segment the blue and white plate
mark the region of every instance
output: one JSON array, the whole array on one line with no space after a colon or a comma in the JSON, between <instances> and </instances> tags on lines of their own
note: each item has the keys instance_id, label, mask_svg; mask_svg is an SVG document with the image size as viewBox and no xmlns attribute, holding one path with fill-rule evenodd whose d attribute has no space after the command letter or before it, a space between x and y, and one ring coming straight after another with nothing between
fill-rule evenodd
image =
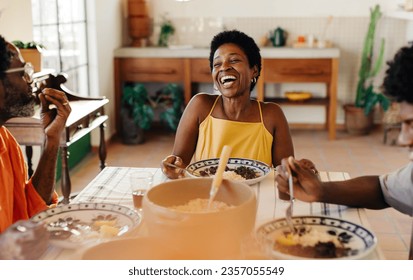
<instances>
[{"instance_id":1,"label":"blue and white plate","mask_svg":"<svg viewBox=\"0 0 413 280\"><path fill-rule=\"evenodd\" d=\"M241 166L246 167L252 169L255 173L257 177L253 179L246 179L242 181L249 185L255 184L259 182L269 175L271 171L271 167L264 163L256 160L247 159L243 158L229 158L227 165L230 169L234 169ZM195 162L187 166L186 170L187 169L190 173L195 173L200 174L201 171L208 173L209 168L214 167L218 167L219 162L220 158L214 158L212 159L208 159ZM192 177L210 177L214 175L197 176L192 174Z\"/></svg>"},{"instance_id":2,"label":"blue and white plate","mask_svg":"<svg viewBox=\"0 0 413 280\"><path fill-rule=\"evenodd\" d=\"M142 215L137 211L127 207L119 205L104 203L78 203L59 206L55 208L51 208L39 213L32 218L33 221L41 221L45 223L50 234L50 242L57 246L65 248L75 248L81 244L92 243L98 243L116 237L124 235L136 228L142 222Z\"/></svg>"},{"instance_id":3,"label":"blue and white plate","mask_svg":"<svg viewBox=\"0 0 413 280\"><path fill-rule=\"evenodd\" d=\"M350 255L333 259L365 259L375 250L377 243L377 239L372 232L360 225L344 220L336 218L323 216L293 216L292 218L294 226L297 228L305 228L316 231L321 234L328 234L336 237L343 242L344 247L349 249L349 254ZM270 256L275 259L282 259L286 260L297 259L307 259L307 258L274 250L273 243L286 232L290 232L288 225L284 217L265 223L258 228L256 233L259 240L267 245L267 249Z\"/></svg>"}]
</instances>

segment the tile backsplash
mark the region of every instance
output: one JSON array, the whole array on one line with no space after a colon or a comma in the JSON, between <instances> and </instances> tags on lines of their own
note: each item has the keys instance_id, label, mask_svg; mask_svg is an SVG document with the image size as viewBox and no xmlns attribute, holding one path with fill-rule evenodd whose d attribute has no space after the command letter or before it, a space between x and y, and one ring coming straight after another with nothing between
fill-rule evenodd
<instances>
[{"instance_id":1,"label":"tile backsplash","mask_svg":"<svg viewBox=\"0 0 413 280\"><path fill-rule=\"evenodd\" d=\"M257 43L261 46L269 32L278 27L283 28L288 34L287 43L290 47L299 35L306 36L311 35L316 39L323 38L332 42L333 46L340 49L338 96L339 106L345 103L353 101L355 94L359 64L365 35L367 31L369 21L369 17L339 17L333 18L328 25L328 17L305 17L295 18L291 17L269 18L230 18L226 17L206 18L189 18L170 18L177 30L172 38L171 44L182 45L191 45L195 47L209 47L210 41L215 34L223 30L237 29L246 33L255 39ZM376 43L381 37L385 38L385 61L391 59L399 48L407 43L406 33L407 21L400 19L383 17L376 28ZM159 32L159 27L155 22L150 43L156 44ZM385 64L375 83L379 87L386 67ZM342 109L338 107L338 115L337 122L342 124L343 116ZM323 87L314 87L315 95L323 95ZM273 94L275 86L268 86L265 94ZM300 85L306 87L309 85Z\"/></svg>"}]
</instances>

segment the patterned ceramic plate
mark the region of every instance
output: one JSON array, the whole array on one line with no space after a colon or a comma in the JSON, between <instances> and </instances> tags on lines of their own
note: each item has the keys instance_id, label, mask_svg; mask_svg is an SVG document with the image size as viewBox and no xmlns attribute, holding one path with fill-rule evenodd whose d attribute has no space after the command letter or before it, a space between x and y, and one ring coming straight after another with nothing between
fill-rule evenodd
<instances>
[{"instance_id":1,"label":"patterned ceramic plate","mask_svg":"<svg viewBox=\"0 0 413 280\"><path fill-rule=\"evenodd\" d=\"M245 181L248 185L252 185L257 183L264 179L269 173L270 175L271 167L264 163L259 161L249 159L237 158L230 158L228 162L227 167L231 170L237 170L242 172L240 173L254 173L255 178L251 179L247 179L243 178L233 179L239 181ZM191 173L199 174L199 176L193 175L191 177L211 177L215 174L214 170L218 167L219 162L219 158L212 159L208 159L195 162L187 166L187 170ZM228 173L224 175L224 179L231 179L231 175Z\"/></svg>"},{"instance_id":2,"label":"patterned ceramic plate","mask_svg":"<svg viewBox=\"0 0 413 280\"><path fill-rule=\"evenodd\" d=\"M37 221L42 221L47 224L47 228L51 234L51 243L63 248L73 248L85 243L93 242L98 243L124 234L136 228L141 222L142 218L140 213L127 207L112 204L102 203L81 203L77 204L69 204L46 210L33 217L32 220Z\"/></svg>"},{"instance_id":3,"label":"patterned ceramic plate","mask_svg":"<svg viewBox=\"0 0 413 280\"><path fill-rule=\"evenodd\" d=\"M278 219L262 225L257 229L257 237L265 244L270 255L275 259L305 259L322 258L345 259L364 259L374 250L377 244L377 240L374 234L365 228L351 222L336 218L321 216L294 216L292 217L295 228L304 232L298 242L301 246L305 242L309 242L306 250L302 246L297 247L297 239L286 238L285 233L290 231L285 219ZM322 241L324 244L318 245L316 250L321 251L324 257L316 253L317 257L304 256L300 254L314 253L314 249L310 250L309 246L313 248L315 247L310 243ZM335 253L332 254L331 244L324 246L331 240L340 244L335 246Z\"/></svg>"}]
</instances>

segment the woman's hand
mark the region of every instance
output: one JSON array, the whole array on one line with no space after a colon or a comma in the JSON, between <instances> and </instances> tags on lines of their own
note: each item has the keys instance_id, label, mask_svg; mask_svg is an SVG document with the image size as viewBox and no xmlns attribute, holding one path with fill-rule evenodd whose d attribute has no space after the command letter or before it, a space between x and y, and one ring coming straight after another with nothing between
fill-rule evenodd
<instances>
[{"instance_id":1,"label":"woman's hand","mask_svg":"<svg viewBox=\"0 0 413 280\"><path fill-rule=\"evenodd\" d=\"M321 195L322 188L321 187L322 184L318 176L318 172L313 162L307 159L296 160L292 157L282 159L281 163L282 164L276 167L276 175L275 180L277 183L279 191L285 193L289 193L288 176L289 174L284 171L287 170L292 170L294 189L294 196L299 199L303 201L312 202L317 201Z\"/></svg>"},{"instance_id":2,"label":"woman's hand","mask_svg":"<svg viewBox=\"0 0 413 280\"><path fill-rule=\"evenodd\" d=\"M173 155L170 155L163 159L161 164L161 168L163 172L168 178L172 179L176 179L185 177L184 170L172 167L164 163L174 164L173 165L183 168L185 168L184 164L181 158L177 156Z\"/></svg>"},{"instance_id":3,"label":"woman's hand","mask_svg":"<svg viewBox=\"0 0 413 280\"><path fill-rule=\"evenodd\" d=\"M6 259L10 260L15 259L21 259L30 260L39 259L46 250L48 246L50 235L44 223L39 223L28 220L21 220L12 225L4 232L0 236L0 259Z\"/></svg>"}]
</instances>

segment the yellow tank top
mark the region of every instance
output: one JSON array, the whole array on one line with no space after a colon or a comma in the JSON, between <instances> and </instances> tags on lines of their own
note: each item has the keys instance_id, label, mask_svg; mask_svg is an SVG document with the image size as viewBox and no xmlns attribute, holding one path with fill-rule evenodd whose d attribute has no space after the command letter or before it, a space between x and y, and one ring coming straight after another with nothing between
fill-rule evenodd
<instances>
[{"instance_id":1,"label":"yellow tank top","mask_svg":"<svg viewBox=\"0 0 413 280\"><path fill-rule=\"evenodd\" d=\"M260 103L257 101L259 109L261 121L257 123L241 122L219 119L212 117L211 114L220 96L218 96L215 101L208 115L200 125L199 129L199 133L194 160L197 161L210 158L218 158L224 145L228 145L232 147L231 157L235 157L252 159L260 161L272 166L272 148L273 136L265 127L263 121Z\"/></svg>"}]
</instances>

